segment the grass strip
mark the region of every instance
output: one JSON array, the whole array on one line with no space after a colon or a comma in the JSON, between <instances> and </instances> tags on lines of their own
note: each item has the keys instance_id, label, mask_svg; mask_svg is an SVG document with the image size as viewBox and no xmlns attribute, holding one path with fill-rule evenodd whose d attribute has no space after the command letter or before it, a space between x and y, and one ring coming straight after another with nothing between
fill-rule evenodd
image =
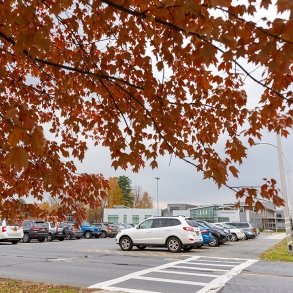
<instances>
[{"instance_id":1,"label":"grass strip","mask_svg":"<svg viewBox=\"0 0 293 293\"><path fill-rule=\"evenodd\" d=\"M262 253L259 257L260 259L268 261L278 261L289 262L293 262L293 255L287 253L287 244L286 239L283 239L283 240L271 248Z\"/></svg>"},{"instance_id":2,"label":"grass strip","mask_svg":"<svg viewBox=\"0 0 293 293\"><path fill-rule=\"evenodd\" d=\"M56 293L90 293L100 291L97 289L90 289L74 287L67 286L61 285L53 285L42 283L34 282L19 280L15 280L3 278L0 278L0 293Z\"/></svg>"}]
</instances>

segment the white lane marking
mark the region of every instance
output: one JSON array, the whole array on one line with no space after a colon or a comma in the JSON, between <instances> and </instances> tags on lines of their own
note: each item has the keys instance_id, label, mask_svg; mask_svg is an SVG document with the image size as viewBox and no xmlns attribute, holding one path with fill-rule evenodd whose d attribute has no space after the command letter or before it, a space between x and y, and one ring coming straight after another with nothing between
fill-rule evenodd
<instances>
[{"instance_id":1,"label":"white lane marking","mask_svg":"<svg viewBox=\"0 0 293 293\"><path fill-rule=\"evenodd\" d=\"M188 259L176 261L169 263L153 268L151 268L139 271L114 279L99 283L93 285L88 287L89 288L96 288L105 289L117 283L120 283L126 281L130 279L135 278L144 274L150 273L158 271L162 269L165 269L169 267L176 266L174 265L185 263L190 260L195 260L201 256L195 256Z\"/></svg>"},{"instance_id":2,"label":"white lane marking","mask_svg":"<svg viewBox=\"0 0 293 293\"><path fill-rule=\"evenodd\" d=\"M206 286L198 291L196 292L199 293L206 293L211 292L215 293L225 286L225 282L226 283L232 278L236 276L241 273L242 270L258 261L259 260L255 260L251 259L235 267L229 271L225 274L213 280Z\"/></svg>"},{"instance_id":3,"label":"white lane marking","mask_svg":"<svg viewBox=\"0 0 293 293\"><path fill-rule=\"evenodd\" d=\"M209 263L193 262L188 262L188 264L192 264L204 266L211 266L226 267L234 267L235 265L236 264L232 265L222 264L213 263Z\"/></svg>"},{"instance_id":4,"label":"white lane marking","mask_svg":"<svg viewBox=\"0 0 293 293\"><path fill-rule=\"evenodd\" d=\"M209 261L209 259L207 262L206 258L202 260L201 259L195 260L198 262L203 263L212 262L212 264L219 263L226 264L230 263L235 265L243 263L243 261L246 259L242 259L242 261L227 261L213 260Z\"/></svg>"},{"instance_id":5,"label":"white lane marking","mask_svg":"<svg viewBox=\"0 0 293 293\"><path fill-rule=\"evenodd\" d=\"M134 279L140 280L153 281L161 282L172 283L188 285L199 286L205 286L209 283L200 282L184 281L180 280L168 279L164 278L160 278L148 277L139 276Z\"/></svg>"},{"instance_id":6,"label":"white lane marking","mask_svg":"<svg viewBox=\"0 0 293 293\"><path fill-rule=\"evenodd\" d=\"M175 266L175 268L180 268L190 270L198 270L202 271L221 272L225 272L230 270L224 269L219 269L207 268L191 267L183 266L177 265L179 266Z\"/></svg>"},{"instance_id":7,"label":"white lane marking","mask_svg":"<svg viewBox=\"0 0 293 293\"><path fill-rule=\"evenodd\" d=\"M120 287L116 287L110 286L112 287L107 287L107 289L105 290L110 291L120 292L123 293L121 292L136 293L162 293L159 291L153 291L143 290L133 289Z\"/></svg>"},{"instance_id":8,"label":"white lane marking","mask_svg":"<svg viewBox=\"0 0 293 293\"><path fill-rule=\"evenodd\" d=\"M184 275L201 276L209 277L214 278L219 276L221 276L216 274L212 274L196 273L184 272L168 270L161 270L157 273L164 273L171 274Z\"/></svg>"},{"instance_id":9,"label":"white lane marking","mask_svg":"<svg viewBox=\"0 0 293 293\"><path fill-rule=\"evenodd\" d=\"M120 287L116 287L115 284L137 279L150 281L179 283L183 285L194 285L204 287L196 293L202 293L217 292L232 278L241 273L242 270L258 261L250 259L230 258L223 258L223 261L232 260L238 260L243 262L228 270L224 269L201 268L195 267L187 267L183 265L194 261L198 262L199 258L204 259L211 262L219 262L221 258L217 257L194 256L187 259L181 260L176 261L162 265L157 267L151 268L136 272L111 280L95 284L87 288L96 288L103 289L111 291L119 291L131 293L159 293L161 292L126 288ZM193 270L217 272L223 272L223 274L205 274L197 273L194 275L207 275L207 277L213 278L210 282L206 283L177 280L162 278L154 278L142 276L142 275L156 272L160 273L161 272L178 274L185 275L183 274L189 275L194 273L180 272L170 271L165 269L177 269L181 268L189 270L193 269ZM218 266L218 263L213 265Z\"/></svg>"}]
</instances>

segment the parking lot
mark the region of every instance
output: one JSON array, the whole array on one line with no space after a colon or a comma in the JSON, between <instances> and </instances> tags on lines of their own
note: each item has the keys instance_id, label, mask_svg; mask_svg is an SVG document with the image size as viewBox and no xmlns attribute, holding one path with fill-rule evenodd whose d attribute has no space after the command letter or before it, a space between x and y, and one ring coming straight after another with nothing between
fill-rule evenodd
<instances>
[{"instance_id":1,"label":"parking lot","mask_svg":"<svg viewBox=\"0 0 293 293\"><path fill-rule=\"evenodd\" d=\"M244 270L258 265L257 257L260 253L278 242L285 235L277 234L261 233L256 239L236 242L228 242L221 246L213 248L206 246L200 249L195 249L188 252L170 253L165 249L151 248L141 251L134 249L130 251L123 251L115 243L115 239L87 239L46 242L40 243L35 241L15 245L0 243L0 276L5 277L85 287L122 290L126 292L178 292L179 288L184 292L207 292L213 288L218 287L233 279Z\"/></svg>"}]
</instances>

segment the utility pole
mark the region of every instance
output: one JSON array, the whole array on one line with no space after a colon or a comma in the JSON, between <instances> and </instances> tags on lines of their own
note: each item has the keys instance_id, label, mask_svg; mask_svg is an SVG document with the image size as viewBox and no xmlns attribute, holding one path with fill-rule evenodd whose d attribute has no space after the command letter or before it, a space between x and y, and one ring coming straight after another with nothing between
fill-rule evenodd
<instances>
[{"instance_id":1,"label":"utility pole","mask_svg":"<svg viewBox=\"0 0 293 293\"><path fill-rule=\"evenodd\" d=\"M284 209L285 229L286 233L287 245L287 250L289 254L293 254L292 235L292 231L290 218L288 204L287 187L286 189L285 171L283 157L282 151L281 138L279 134L277 134L277 145L278 153L279 167L281 186L281 190L282 196L285 202Z\"/></svg>"}]
</instances>

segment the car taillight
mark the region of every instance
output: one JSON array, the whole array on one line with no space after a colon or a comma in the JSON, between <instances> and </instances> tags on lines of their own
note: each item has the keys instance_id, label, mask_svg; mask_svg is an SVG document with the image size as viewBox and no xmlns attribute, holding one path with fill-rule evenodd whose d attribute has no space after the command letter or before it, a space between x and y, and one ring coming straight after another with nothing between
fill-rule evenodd
<instances>
[{"instance_id":1,"label":"car taillight","mask_svg":"<svg viewBox=\"0 0 293 293\"><path fill-rule=\"evenodd\" d=\"M210 232L207 230L201 230L201 234L208 234Z\"/></svg>"},{"instance_id":2,"label":"car taillight","mask_svg":"<svg viewBox=\"0 0 293 293\"><path fill-rule=\"evenodd\" d=\"M183 228L185 231L194 232L194 229L191 227L183 227Z\"/></svg>"},{"instance_id":3,"label":"car taillight","mask_svg":"<svg viewBox=\"0 0 293 293\"><path fill-rule=\"evenodd\" d=\"M2 232L6 232L6 226L2 226Z\"/></svg>"}]
</instances>

